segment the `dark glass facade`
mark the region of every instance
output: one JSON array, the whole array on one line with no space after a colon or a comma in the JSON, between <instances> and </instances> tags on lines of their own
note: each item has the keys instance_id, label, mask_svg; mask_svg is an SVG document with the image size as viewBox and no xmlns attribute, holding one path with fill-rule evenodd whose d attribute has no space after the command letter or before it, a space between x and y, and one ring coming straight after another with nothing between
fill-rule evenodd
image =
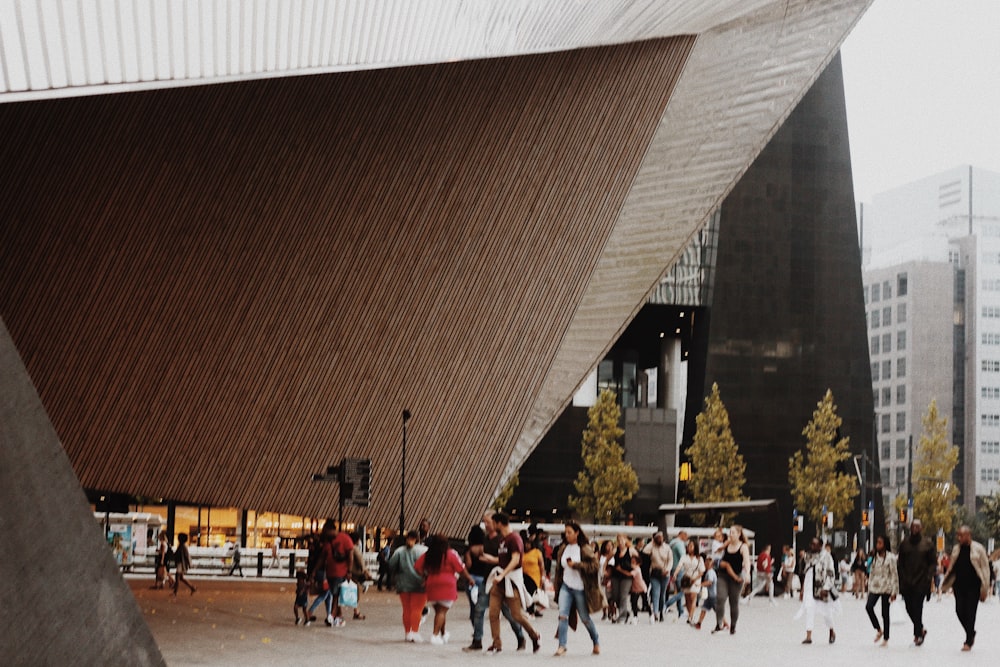
<instances>
[{"instance_id":1,"label":"dark glass facade","mask_svg":"<svg viewBox=\"0 0 1000 667\"><path fill-rule=\"evenodd\" d=\"M685 330L688 396L681 452L691 441L703 399L713 382L717 383L729 412L733 434L747 463L745 492L753 499L775 498L779 504L778 515L789 519L777 526L760 514L743 517L745 523L776 544L789 541L792 506L788 480L788 458L806 443L801 433L827 388L832 390L845 435L865 474L864 500L880 500L877 454L873 446L873 401L843 86L839 56L834 59L725 200L720 211L714 274L707 282L708 308L699 308ZM583 412L583 417L560 419L522 468L512 507L563 509L579 465L580 434L586 423L585 409L569 408L566 413ZM648 305L626 335L633 349L659 350L657 329L640 324L660 306ZM650 499L637 498L630 509L639 521L649 520ZM848 520L848 534L858 531L861 503ZM875 525L883 525L881 502L876 502ZM654 494L659 487L648 479L640 482ZM849 461L844 471L854 473L854 464ZM660 502L674 501L672 492Z\"/></svg>"}]
</instances>

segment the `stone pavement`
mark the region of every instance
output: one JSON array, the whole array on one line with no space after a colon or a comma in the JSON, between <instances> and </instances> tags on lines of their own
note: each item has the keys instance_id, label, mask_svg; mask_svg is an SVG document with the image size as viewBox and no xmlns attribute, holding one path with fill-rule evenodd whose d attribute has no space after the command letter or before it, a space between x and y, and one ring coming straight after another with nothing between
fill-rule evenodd
<instances>
[{"instance_id":1,"label":"stone pavement","mask_svg":"<svg viewBox=\"0 0 1000 667\"><path fill-rule=\"evenodd\" d=\"M361 596L361 606L368 619L329 629L321 620L308 628L293 624L294 585L290 582L209 578L194 581L199 591L193 596L182 590L176 601L165 591L149 590L148 578L129 578L129 583L168 665L290 665L299 666L327 658L346 665L429 664L521 663L554 660L556 613L549 609L535 626L543 636L540 654L518 653L509 627L503 627L504 652L498 656L472 655L461 651L471 636L467 603L463 595L449 614L448 627L453 639L447 646L416 645L404 643L399 600L394 594L373 589ZM558 663L635 665L656 664L728 664L743 667L780 664L839 665L879 664L937 667L992 664L1000 650L1000 605L995 597L979 607L977 644L971 653L959 652L963 637L951 597L925 604L925 618L929 634L924 647L912 646L912 630L900 600L892 606L891 644L885 649L872 644L874 635L864 611L864 601L842 597L843 614L837 618L837 642L829 646L825 627L818 618L813 645L802 646L802 622L794 619L798 601L778 600L773 608L761 597L742 607L737 634L711 634L707 628L698 631L669 615L667 623L650 626L643 615L637 625L615 625L598 621L602 655L590 656L591 644L584 630L569 635L569 653ZM422 632L426 640L431 635L427 624Z\"/></svg>"}]
</instances>

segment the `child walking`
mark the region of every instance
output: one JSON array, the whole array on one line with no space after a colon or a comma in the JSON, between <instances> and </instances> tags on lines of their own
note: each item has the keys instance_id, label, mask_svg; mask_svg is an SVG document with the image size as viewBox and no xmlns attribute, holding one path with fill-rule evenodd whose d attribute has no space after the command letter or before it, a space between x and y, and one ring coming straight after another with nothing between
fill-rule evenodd
<instances>
[{"instance_id":1,"label":"child walking","mask_svg":"<svg viewBox=\"0 0 1000 667\"><path fill-rule=\"evenodd\" d=\"M642 574L641 567L641 560L639 556L632 556L632 585L630 591L630 600L632 615L629 621L632 625L637 622L638 604L641 600L646 611L652 619L652 613L647 596L647 585Z\"/></svg>"},{"instance_id":2,"label":"child walking","mask_svg":"<svg viewBox=\"0 0 1000 667\"><path fill-rule=\"evenodd\" d=\"M701 630L701 624L707 613L714 612L716 606L717 590L717 575L714 569L714 560L710 553L704 557L705 567L702 583L703 590L707 590L707 597L703 604L699 619L693 626L697 629Z\"/></svg>"},{"instance_id":3,"label":"child walking","mask_svg":"<svg viewBox=\"0 0 1000 667\"><path fill-rule=\"evenodd\" d=\"M295 617L295 625L302 623L308 624L309 616L307 609L308 599L310 584L308 576L304 570L300 569L296 571L296 588L294 605L293 609ZM300 608L302 612L301 621L299 613Z\"/></svg>"}]
</instances>

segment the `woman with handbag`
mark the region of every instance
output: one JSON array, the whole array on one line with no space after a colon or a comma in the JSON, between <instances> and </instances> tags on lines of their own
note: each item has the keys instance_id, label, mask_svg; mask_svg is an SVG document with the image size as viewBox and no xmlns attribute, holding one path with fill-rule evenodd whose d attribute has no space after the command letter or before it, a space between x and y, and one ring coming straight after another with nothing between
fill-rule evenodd
<instances>
[{"instance_id":1,"label":"woman with handbag","mask_svg":"<svg viewBox=\"0 0 1000 667\"><path fill-rule=\"evenodd\" d=\"M722 630L725 624L725 608L728 600L730 609L729 633L734 635L739 615L739 601L744 584L749 582L749 574L750 560L749 547L741 526L735 524L730 527L720 561L717 586L716 626L712 633Z\"/></svg>"},{"instance_id":2,"label":"woman with handbag","mask_svg":"<svg viewBox=\"0 0 1000 667\"><path fill-rule=\"evenodd\" d=\"M600 654L599 635L590 614L606 607L606 601L598 578L599 560L578 523L571 521L566 523L564 530L564 541L557 551L554 585L557 595L559 611L558 637L559 645L555 655L562 656L567 652L568 629L572 626L575 631L577 615L586 628L593 643L593 654Z\"/></svg>"},{"instance_id":3,"label":"woman with handbag","mask_svg":"<svg viewBox=\"0 0 1000 667\"><path fill-rule=\"evenodd\" d=\"M681 558L678 576L681 577L680 587L684 595L688 618L687 623L692 625L696 624L694 614L701 589L701 584L705 570L704 561L698 553L697 544L694 539L690 539L686 546L686 554Z\"/></svg>"}]
</instances>

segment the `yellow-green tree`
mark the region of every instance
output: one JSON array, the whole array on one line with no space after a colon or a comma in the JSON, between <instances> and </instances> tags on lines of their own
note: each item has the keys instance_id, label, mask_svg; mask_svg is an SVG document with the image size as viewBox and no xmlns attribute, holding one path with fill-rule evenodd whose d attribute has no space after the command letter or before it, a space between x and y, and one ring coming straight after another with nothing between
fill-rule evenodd
<instances>
[{"instance_id":1,"label":"yellow-green tree","mask_svg":"<svg viewBox=\"0 0 1000 667\"><path fill-rule=\"evenodd\" d=\"M696 417L696 431L692 445L684 451L691 460L692 473L688 488L693 502L717 502L747 500L743 492L746 465L731 431L728 412L720 396L718 385L713 383L710 395L705 398L703 411ZM722 515L719 522L726 523L733 515ZM700 517L693 517L699 522Z\"/></svg>"},{"instance_id":2,"label":"yellow-green tree","mask_svg":"<svg viewBox=\"0 0 1000 667\"><path fill-rule=\"evenodd\" d=\"M515 472L508 480L492 504L492 510L499 512L504 511L514 492L519 483L519 473Z\"/></svg>"},{"instance_id":3,"label":"yellow-green tree","mask_svg":"<svg viewBox=\"0 0 1000 667\"><path fill-rule=\"evenodd\" d=\"M853 502L859 491L855 476L837 470L840 464L850 458L849 438L836 438L842 420L837 414L832 392L828 389L822 400L818 404L811 420L801 433L807 438L805 452L798 450L789 460L789 480L793 501L800 512L816 524L818 533L824 505L833 513L834 527L842 527L846 516L853 509Z\"/></svg>"},{"instance_id":4,"label":"yellow-green tree","mask_svg":"<svg viewBox=\"0 0 1000 667\"><path fill-rule=\"evenodd\" d=\"M950 533L956 509L955 504L959 491L952 478L958 459L958 448L949 443L947 435L947 419L939 416L936 401L932 400L922 421L923 429L914 457L912 473L914 517L921 520L926 535L933 537L941 528L946 534Z\"/></svg>"},{"instance_id":5,"label":"yellow-green tree","mask_svg":"<svg viewBox=\"0 0 1000 667\"><path fill-rule=\"evenodd\" d=\"M582 516L592 518L599 523L611 523L638 489L638 478L632 466L624 460L624 450L618 443L624 432L619 425L621 413L616 401L616 394L608 389L600 394L597 403L588 410L588 425L583 434L582 447L583 470L579 472L574 484L577 495L569 497L569 505Z\"/></svg>"}]
</instances>

